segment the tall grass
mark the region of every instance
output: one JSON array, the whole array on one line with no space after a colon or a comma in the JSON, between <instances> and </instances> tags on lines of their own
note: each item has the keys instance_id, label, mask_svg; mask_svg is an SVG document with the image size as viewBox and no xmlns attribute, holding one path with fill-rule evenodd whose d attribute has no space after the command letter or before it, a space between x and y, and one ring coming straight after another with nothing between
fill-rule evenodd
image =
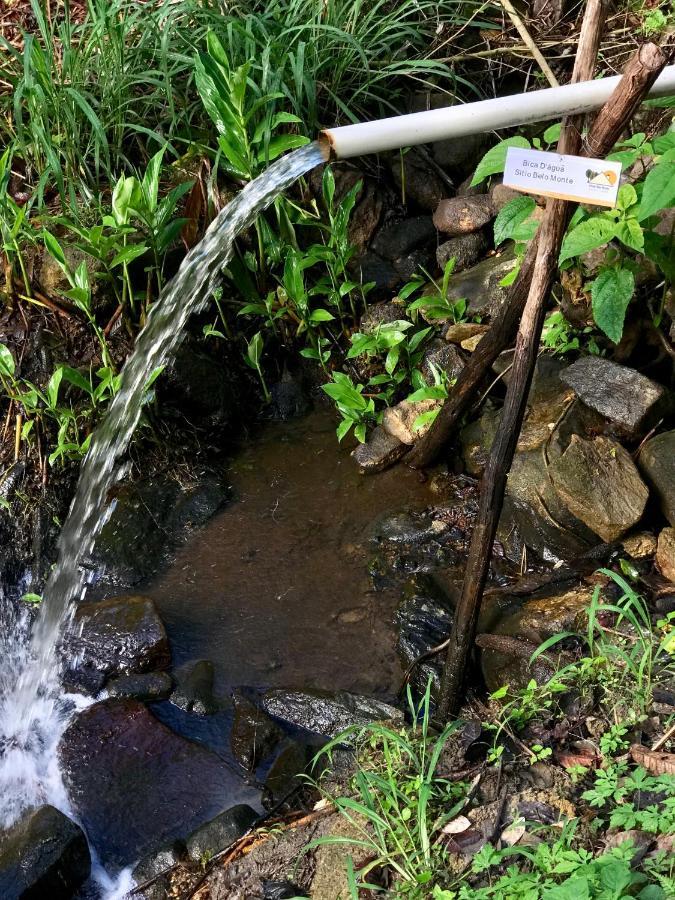
<instances>
[{"instance_id":1,"label":"tall grass","mask_svg":"<svg viewBox=\"0 0 675 900\"><path fill-rule=\"evenodd\" d=\"M142 164L161 147L168 149L167 159L183 154L195 143L212 141L209 124L194 88L193 60L209 29L220 37L234 67L252 59L249 77L263 93L274 91L282 95L274 102L301 118L305 131L311 135L319 126L402 109L404 93L413 86L430 84L452 94L477 92L477 88L448 66L433 59L433 46L438 36L469 21L476 27L491 25L479 19L486 5L473 0L242 0L230 3L225 0L87 0L86 18L78 25L71 20L67 1L62 15L48 22L40 0L30 0L37 25L35 33L26 35L22 50L2 45L8 60L0 87L0 143L13 145L15 160L22 160L28 182L36 189L35 198L41 205L48 187L57 191L63 204L72 208L76 198L93 193L128 167Z\"/></svg>"}]
</instances>

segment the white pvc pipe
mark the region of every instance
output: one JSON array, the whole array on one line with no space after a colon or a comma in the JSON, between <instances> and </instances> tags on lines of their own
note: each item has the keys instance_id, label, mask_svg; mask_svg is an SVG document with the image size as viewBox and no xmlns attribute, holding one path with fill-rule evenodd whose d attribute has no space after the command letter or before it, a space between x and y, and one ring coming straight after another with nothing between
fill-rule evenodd
<instances>
[{"instance_id":1,"label":"white pvc pipe","mask_svg":"<svg viewBox=\"0 0 675 900\"><path fill-rule=\"evenodd\" d=\"M606 101L620 80L621 76L607 78L459 105L335 128L320 132L319 141L332 158L346 158L390 150L451 138L461 137L565 116L590 112L601 107ZM675 94L675 64L665 68L649 93L649 98Z\"/></svg>"}]
</instances>

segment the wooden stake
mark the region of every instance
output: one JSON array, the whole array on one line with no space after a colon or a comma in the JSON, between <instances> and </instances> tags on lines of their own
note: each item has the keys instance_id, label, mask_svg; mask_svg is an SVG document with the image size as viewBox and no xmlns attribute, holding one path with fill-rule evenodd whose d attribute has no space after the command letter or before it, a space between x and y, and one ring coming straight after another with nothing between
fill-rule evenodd
<instances>
[{"instance_id":1,"label":"wooden stake","mask_svg":"<svg viewBox=\"0 0 675 900\"><path fill-rule=\"evenodd\" d=\"M537 355L548 298L556 271L560 248L568 220L566 201L554 199L547 202L545 215L540 229L533 275L516 340L513 366L500 421L481 484L479 509L468 555L462 594L455 613L442 679L437 715L443 722L459 708L467 660L474 643L476 624L492 552L493 543L503 503L506 482L519 436ZM608 152L603 142L611 140L611 147L626 126L633 112L667 62L667 57L656 44L648 44L638 50L628 66L620 83L599 114L590 140L600 136L592 146Z\"/></svg>"}]
</instances>

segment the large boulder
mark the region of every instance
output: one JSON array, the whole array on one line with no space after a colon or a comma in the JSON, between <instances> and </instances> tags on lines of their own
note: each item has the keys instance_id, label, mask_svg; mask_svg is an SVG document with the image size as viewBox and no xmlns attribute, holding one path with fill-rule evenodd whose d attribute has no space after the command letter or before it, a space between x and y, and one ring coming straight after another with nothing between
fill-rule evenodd
<instances>
[{"instance_id":1,"label":"large boulder","mask_svg":"<svg viewBox=\"0 0 675 900\"><path fill-rule=\"evenodd\" d=\"M665 388L631 368L623 366L597 356L587 356L578 360L566 369L561 376L563 382L573 389L581 401L610 422L617 436L636 439L649 430L663 414L669 404L669 398Z\"/></svg>"},{"instance_id":2,"label":"large boulder","mask_svg":"<svg viewBox=\"0 0 675 900\"><path fill-rule=\"evenodd\" d=\"M260 702L264 711L274 718L305 731L328 738L333 738L349 727L355 725L365 725L374 721L391 720L398 723L402 722L402 714L399 709L378 699L343 691L333 693L321 691L295 691L280 689L274 689L263 694Z\"/></svg>"},{"instance_id":3,"label":"large boulder","mask_svg":"<svg viewBox=\"0 0 675 900\"><path fill-rule=\"evenodd\" d=\"M659 500L662 511L672 526L675 526L675 429L653 437L644 444L639 454L638 463L641 470L654 490Z\"/></svg>"},{"instance_id":4,"label":"large boulder","mask_svg":"<svg viewBox=\"0 0 675 900\"><path fill-rule=\"evenodd\" d=\"M12 826L0 832L0 895L3 900L69 900L89 876L91 864L87 840L81 828L52 806L42 806L27 812Z\"/></svg>"},{"instance_id":5,"label":"large boulder","mask_svg":"<svg viewBox=\"0 0 675 900\"><path fill-rule=\"evenodd\" d=\"M447 298L454 303L461 299L467 299L467 312L469 316L487 316L494 317L507 299L508 289L499 283L513 269L514 261L511 252L505 252L499 255L490 256L481 262L451 277L448 285ZM435 293L436 289L432 286L428 290ZM448 312L448 319L452 316ZM435 322L441 321L435 318Z\"/></svg>"},{"instance_id":6,"label":"large boulder","mask_svg":"<svg viewBox=\"0 0 675 900\"><path fill-rule=\"evenodd\" d=\"M237 802L247 800L246 789L241 781L215 753L176 734L158 721L143 704L130 700L105 700L89 707L77 715L65 731L59 747L59 756L67 789L74 809L107 869L115 871L176 840L186 840L194 830Z\"/></svg>"},{"instance_id":7,"label":"large boulder","mask_svg":"<svg viewBox=\"0 0 675 900\"><path fill-rule=\"evenodd\" d=\"M556 491L571 513L605 541L610 542L617 540L639 521L644 512L649 492L629 454L620 444L604 436L588 440L574 434L567 449L552 462L549 470Z\"/></svg>"},{"instance_id":8,"label":"large boulder","mask_svg":"<svg viewBox=\"0 0 675 900\"><path fill-rule=\"evenodd\" d=\"M141 596L121 596L102 601L82 604L76 610L74 621L64 641L64 655L68 662L67 681L95 692L112 676L134 673L141 673L168 668L170 661L170 649L165 629L152 599Z\"/></svg>"}]
</instances>

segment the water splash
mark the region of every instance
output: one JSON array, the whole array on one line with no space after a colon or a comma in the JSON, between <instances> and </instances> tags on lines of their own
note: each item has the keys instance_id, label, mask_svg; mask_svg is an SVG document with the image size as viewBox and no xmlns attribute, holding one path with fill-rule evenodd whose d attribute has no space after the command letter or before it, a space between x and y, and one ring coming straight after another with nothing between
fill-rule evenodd
<instances>
[{"instance_id":1,"label":"water splash","mask_svg":"<svg viewBox=\"0 0 675 900\"><path fill-rule=\"evenodd\" d=\"M146 387L151 374L166 362L182 338L189 316L203 308L232 252L235 238L281 193L297 179L324 160L318 144L314 142L278 160L240 192L217 216L201 241L186 256L175 278L168 284L152 310L123 369L120 388L94 435L82 467L76 493L58 543L58 560L49 577L37 622L31 630L25 616L4 624L0 642L0 825L11 823L24 808L48 801L63 809L67 803L56 763L56 746L76 705L83 703L60 693L58 641L85 589L85 575L79 563L93 551L95 539L107 516L107 494L118 476L118 460L127 448L140 418Z\"/></svg>"}]
</instances>

